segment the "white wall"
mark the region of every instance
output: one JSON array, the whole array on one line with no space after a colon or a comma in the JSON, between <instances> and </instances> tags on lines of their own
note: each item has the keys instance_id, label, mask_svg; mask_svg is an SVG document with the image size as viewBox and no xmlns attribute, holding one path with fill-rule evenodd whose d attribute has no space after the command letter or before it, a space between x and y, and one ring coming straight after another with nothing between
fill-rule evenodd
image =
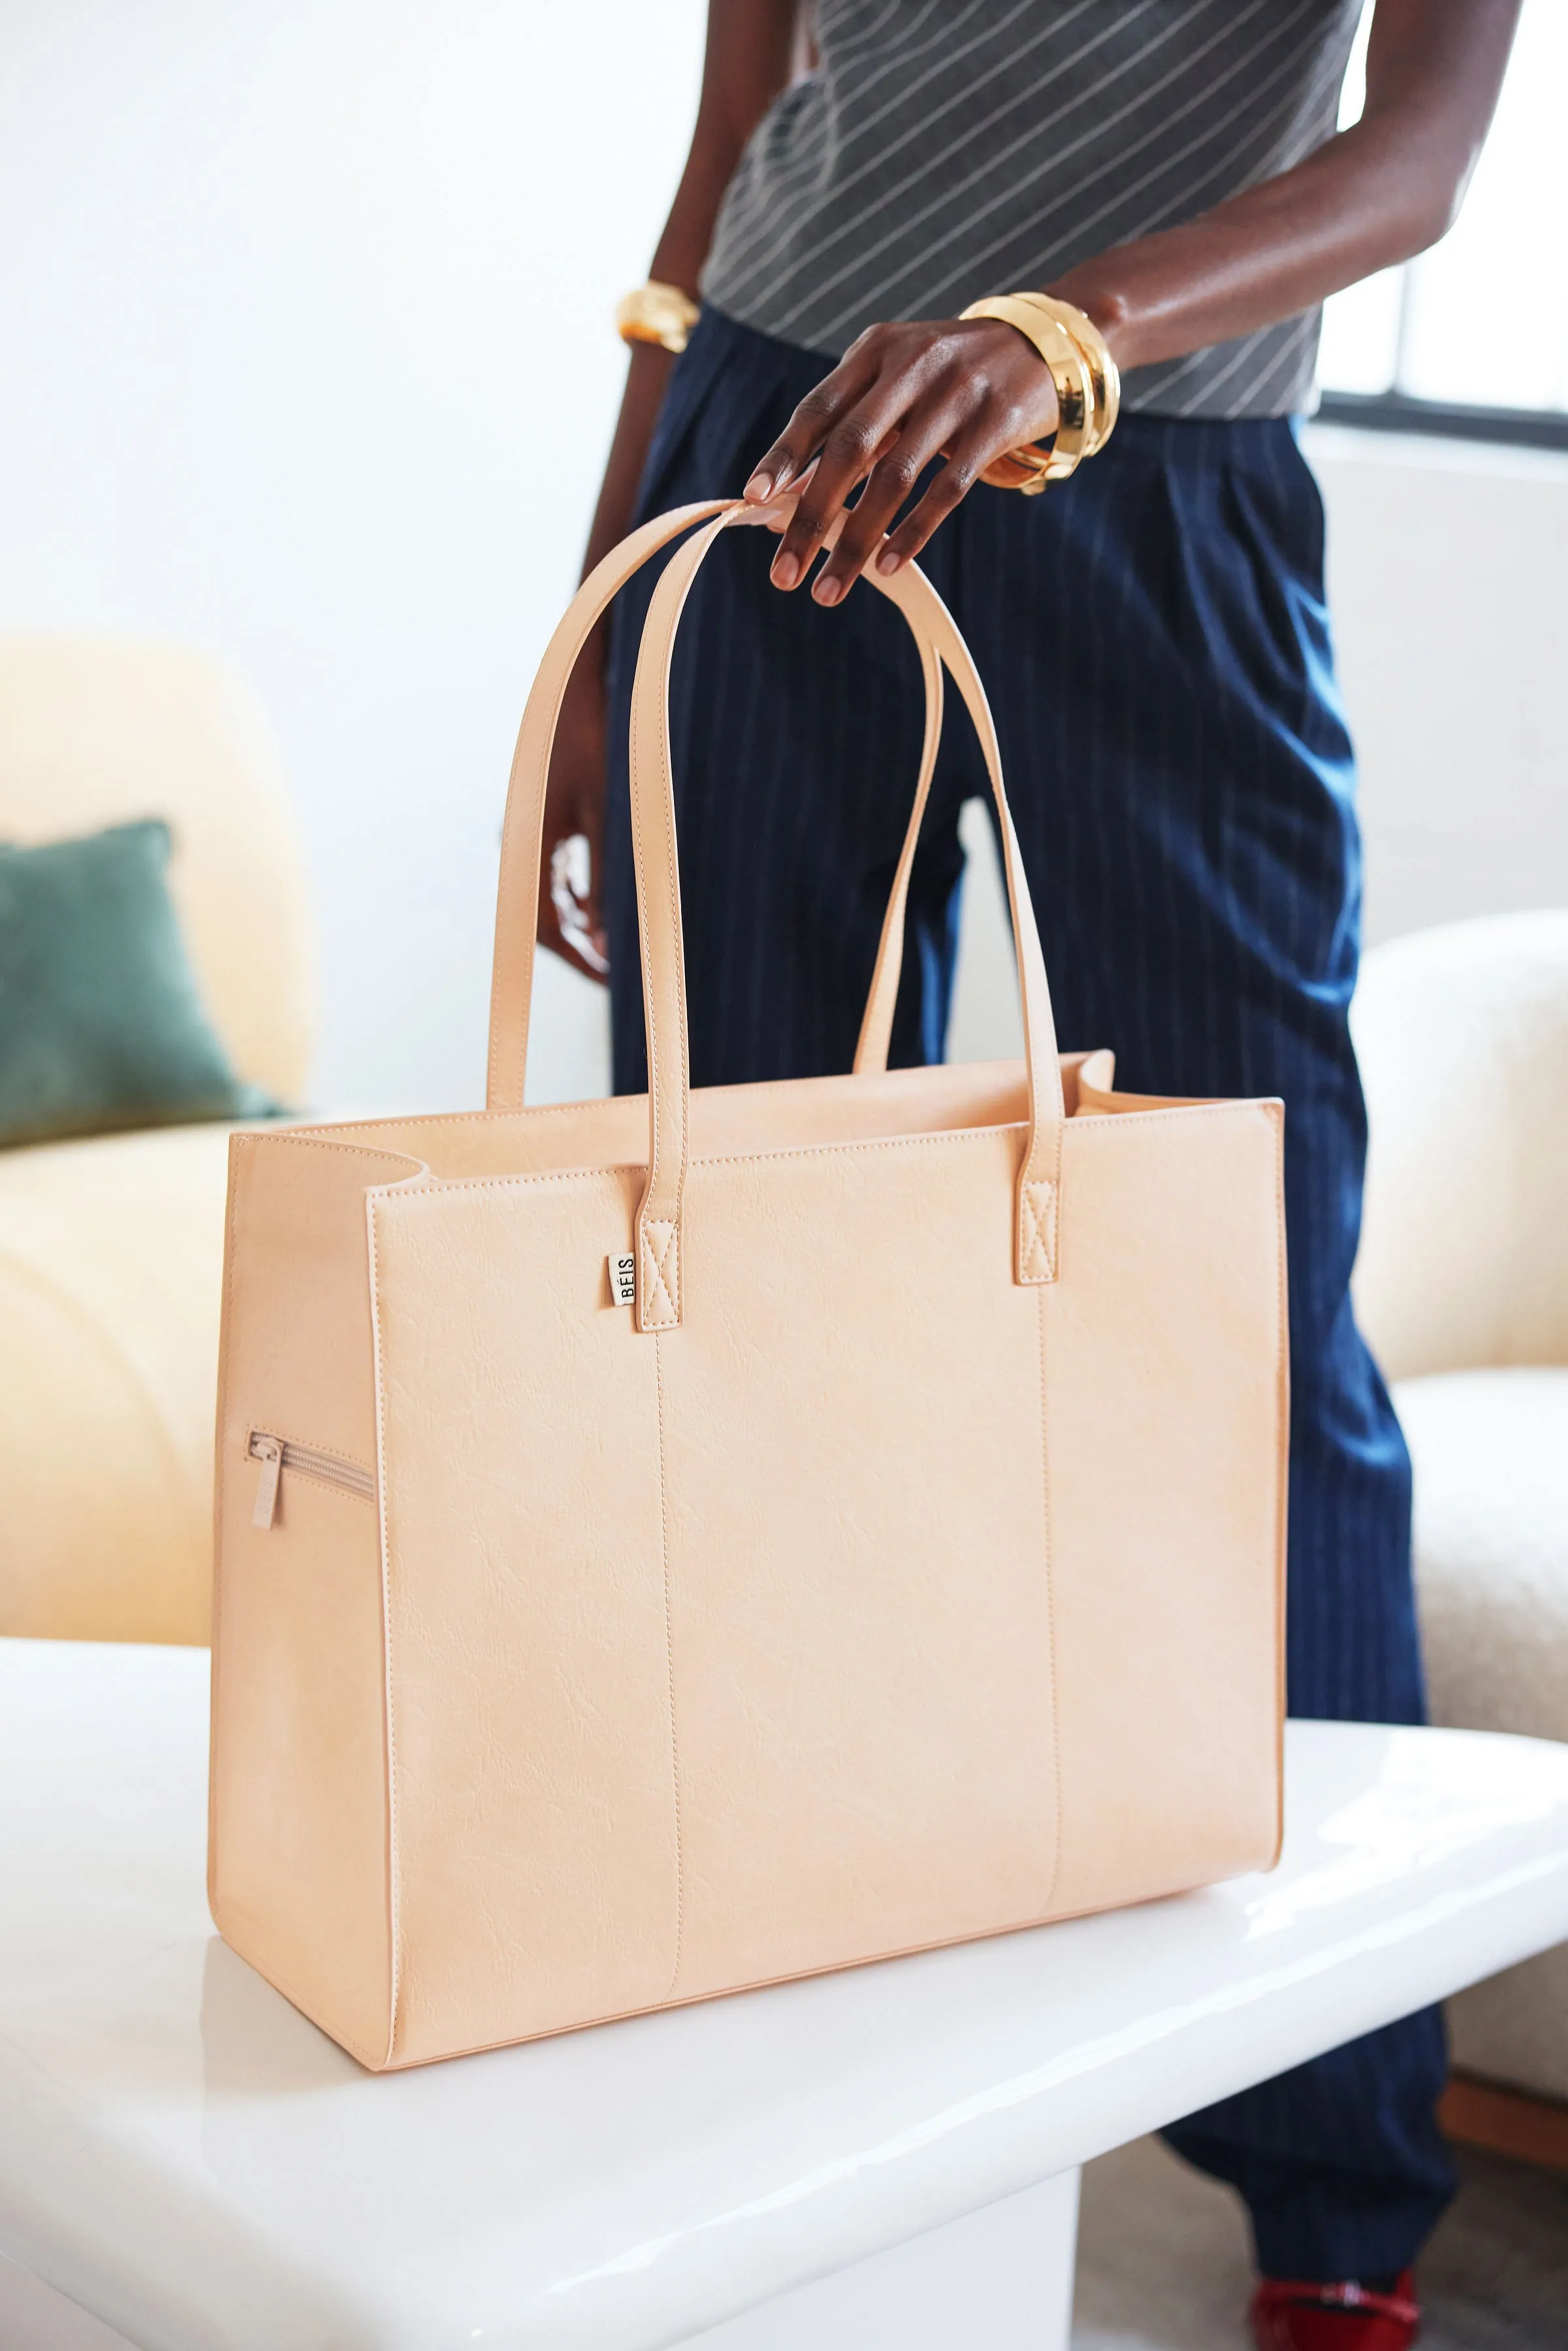
<instances>
[{"instance_id":1,"label":"white wall","mask_svg":"<svg viewBox=\"0 0 1568 2351\"><path fill-rule=\"evenodd\" d=\"M1328 515L1328 568L1341 677L1359 754L1368 943L1473 914L1568 904L1568 455L1311 427L1306 443L1323 487ZM950 1047L956 1059L1014 1051L1018 1031L1005 915L988 832L965 811L973 861Z\"/></svg>"},{"instance_id":2,"label":"white wall","mask_svg":"<svg viewBox=\"0 0 1568 2351\"><path fill-rule=\"evenodd\" d=\"M703 0L600 0L591 11L498 0L5 0L0 47L0 626L109 629L187 637L229 658L263 697L294 780L319 904L324 1015L317 1094L327 1103L444 1107L478 1100L497 832L511 736L538 649L572 582L622 370L608 313L644 268L690 128ZM1568 902L1568 720L1558 682L1568 589L1568 462L1320 436L1345 683L1364 753L1371 928L1376 935L1486 906ZM540 1008L540 1090L559 1097L603 1082L602 998L552 964ZM1011 1023L1009 957L984 886L974 890L954 1050L989 1050Z\"/></svg>"},{"instance_id":3,"label":"white wall","mask_svg":"<svg viewBox=\"0 0 1568 2351\"><path fill-rule=\"evenodd\" d=\"M1379 436L1315 426L1307 441L1323 485L1329 515L1329 569L1343 685L1361 757L1367 860L1367 931L1372 941L1470 914L1568 902L1568 454Z\"/></svg>"},{"instance_id":4,"label":"white wall","mask_svg":"<svg viewBox=\"0 0 1568 2351\"><path fill-rule=\"evenodd\" d=\"M499 803L523 694L575 574L622 370L610 312L644 269L690 132L703 0L598 0L591 11L528 0L5 0L0 43L0 626L108 629L186 637L228 657L263 697L294 780L319 906L323 1022L318 1092L324 1101L447 1106L478 1099ZM599 998L553 985L540 1011L555 1029L554 1091L566 1091L601 1024Z\"/></svg>"}]
</instances>

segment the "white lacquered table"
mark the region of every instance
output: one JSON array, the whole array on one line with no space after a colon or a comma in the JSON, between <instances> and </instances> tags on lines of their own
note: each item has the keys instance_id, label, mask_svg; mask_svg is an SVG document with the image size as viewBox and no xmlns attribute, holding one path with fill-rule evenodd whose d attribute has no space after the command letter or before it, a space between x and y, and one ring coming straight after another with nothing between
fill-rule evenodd
<instances>
[{"instance_id":1,"label":"white lacquered table","mask_svg":"<svg viewBox=\"0 0 1568 2351\"><path fill-rule=\"evenodd\" d=\"M367 2076L214 1938L204 1893L206 1659L200 1652L0 1641L0 2345L22 2351L442 2351L477 2344L491 2351L856 2351L884 2343L904 2351L1049 2351L1067 2339L1078 2166L1114 2146L1568 1937L1568 1748L1490 1735L1301 1723L1289 1730L1287 1855L1279 1872L1159 1904L857 1970L394 2076Z\"/></svg>"}]
</instances>

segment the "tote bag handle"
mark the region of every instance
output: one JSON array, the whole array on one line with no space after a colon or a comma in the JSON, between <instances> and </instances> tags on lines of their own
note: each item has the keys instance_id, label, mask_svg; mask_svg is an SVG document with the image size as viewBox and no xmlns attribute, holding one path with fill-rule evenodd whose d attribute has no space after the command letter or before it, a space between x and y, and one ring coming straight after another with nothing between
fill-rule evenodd
<instances>
[{"instance_id":1,"label":"tote bag handle","mask_svg":"<svg viewBox=\"0 0 1568 2351\"><path fill-rule=\"evenodd\" d=\"M486 1094L489 1110L520 1110L524 1101L545 800L551 754L566 687L587 638L618 592L653 554L699 522L731 509L735 502L716 500L672 510L641 527L608 554L583 582L548 644L521 722L510 774L504 824L493 964ZM912 816L895 875L854 1061L856 1072L884 1069L901 969L904 916L911 868L939 745L943 707L941 663L934 645L912 623L925 693L925 735ZM772 517L793 507L792 497L765 510ZM763 510L747 507L737 519L753 522Z\"/></svg>"},{"instance_id":2,"label":"tote bag handle","mask_svg":"<svg viewBox=\"0 0 1568 2351\"><path fill-rule=\"evenodd\" d=\"M682 1318L683 1219L689 1127L686 1005L669 736L668 680L679 616L697 569L722 529L777 520L793 502L763 507L729 501L679 510L636 532L591 575L551 641L524 717L508 802L492 1003L490 1107L520 1107L545 783L559 705L577 651L618 586L658 547L697 521L705 522L665 568L648 609L633 688L631 734L632 832L637 883L649 1076L650 1162L637 1232L637 1323L643 1332L675 1327ZM1055 1275L1063 1096L1043 957L1002 779L994 727L979 677L950 613L916 566L885 579L869 569L863 576L902 610L919 644L927 689L927 724L916 801L884 926L855 1066L879 1066L896 989L904 893L940 725L940 662L948 668L975 724L997 804L1021 987L1030 1103L1029 1131L1017 1180L1014 1224L1014 1278L1021 1283L1050 1282Z\"/></svg>"}]
</instances>

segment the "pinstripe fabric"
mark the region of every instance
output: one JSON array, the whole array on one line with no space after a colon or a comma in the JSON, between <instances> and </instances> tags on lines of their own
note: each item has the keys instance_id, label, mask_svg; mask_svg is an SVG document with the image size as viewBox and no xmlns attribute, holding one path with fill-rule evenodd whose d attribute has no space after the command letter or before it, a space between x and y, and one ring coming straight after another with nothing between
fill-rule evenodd
<instances>
[{"instance_id":1,"label":"pinstripe fabric","mask_svg":"<svg viewBox=\"0 0 1568 2351\"><path fill-rule=\"evenodd\" d=\"M876 319L952 316L983 294L1051 284L1077 262L1135 236L1175 225L1301 161L1333 131L1341 83L1364 0L818 0L818 67L781 96L752 136L727 193L702 280L704 296L727 315L781 340L835 357ZM1124 409L1186 416L1275 415L1301 408L1310 393L1320 328L1316 309L1239 340L1127 375Z\"/></svg>"},{"instance_id":2,"label":"pinstripe fabric","mask_svg":"<svg viewBox=\"0 0 1568 2351\"><path fill-rule=\"evenodd\" d=\"M1184 423L1134 416L1094 462L1038 501L979 487L938 533L924 561L970 642L991 696L1064 1047L1113 1045L1121 1081L1137 1091L1284 1096L1292 1395L1289 1635L1290 1704L1301 1715L1417 1720L1424 1704L1409 1578L1409 1461L1383 1384L1354 1327L1347 1291L1359 1218L1365 1120L1345 1019L1358 955L1359 865L1351 751L1337 696L1322 589L1322 505L1287 422ZM831 613L766 584L768 543L747 532L722 538L695 585L677 650L672 693L694 1083L818 1074L849 1067L919 756L918 666L896 615L864 588ZM1326 2277L1403 2267L1446 2202L1452 2182L1431 2112L1444 2065L1436 2012L1396 2026L1182 2126L1176 2143L1248 2195L1267 2273ZM643 487L642 512L736 491L818 372L819 361L708 310L674 372ZM962 866L956 812L984 779L963 722L947 729L911 891L912 943L894 1021L894 1061L940 1059L950 991ZM617 1085L643 1088L643 1029L622 751L611 778L604 852ZM646 573L622 602L612 664L612 740L624 746L632 653L651 582Z\"/></svg>"}]
</instances>

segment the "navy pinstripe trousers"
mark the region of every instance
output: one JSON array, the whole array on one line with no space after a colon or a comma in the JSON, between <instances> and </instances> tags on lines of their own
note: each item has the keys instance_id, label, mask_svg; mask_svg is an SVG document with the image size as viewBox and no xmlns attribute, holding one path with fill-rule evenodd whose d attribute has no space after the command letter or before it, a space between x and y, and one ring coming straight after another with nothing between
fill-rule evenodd
<instances>
[{"instance_id":1,"label":"navy pinstripe trousers","mask_svg":"<svg viewBox=\"0 0 1568 2351\"><path fill-rule=\"evenodd\" d=\"M1346 1023L1358 953L1359 861L1351 749L1336 692L1323 595L1322 502L1288 420L1186 423L1129 414L1103 456L1037 501L980 486L943 527L922 559L969 641L992 703L1064 1047L1112 1045L1121 1083L1139 1092L1284 1097L1292 1387L1288 1675L1293 1713L1406 1722L1424 1703L1409 1573L1409 1462L1384 1384L1354 1325L1347 1290L1359 1225L1365 1117ZM695 586L677 653L672 702L694 1082L710 1084L824 1073L849 1067L918 761L922 708L917 665L901 620L864 587L832 612L767 584L771 539L747 532L720 540ZM1440 2019L1428 2011L1186 2120L1169 2134L1183 2153L1242 2190L1265 2273L1324 2278L1380 2273L1409 2261L1452 2193L1452 2174L1432 2115L1445 2064ZM707 310L674 372L642 487L641 514L735 492L827 362ZM963 879L956 813L986 786L973 737L961 716L948 726L916 863L893 1061L942 1058ZM617 1089L644 1086L643 1021L623 768L632 657L652 580L648 571L622 600L612 658L612 763L604 859Z\"/></svg>"}]
</instances>

